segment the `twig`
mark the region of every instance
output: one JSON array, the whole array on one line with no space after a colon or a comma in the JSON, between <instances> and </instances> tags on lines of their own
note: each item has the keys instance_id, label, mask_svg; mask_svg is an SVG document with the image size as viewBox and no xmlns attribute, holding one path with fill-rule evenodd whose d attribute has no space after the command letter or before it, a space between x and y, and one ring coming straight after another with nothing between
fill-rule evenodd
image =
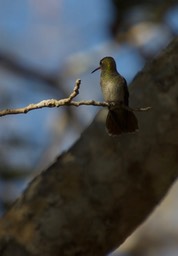
<instances>
[{"instance_id":1,"label":"twig","mask_svg":"<svg viewBox=\"0 0 178 256\"><path fill-rule=\"evenodd\" d=\"M121 106L124 108L129 111L134 112L141 111L139 112L148 111L151 109L152 109L152 107L148 107L136 108L132 108L128 106Z\"/></svg>"},{"instance_id":2,"label":"twig","mask_svg":"<svg viewBox=\"0 0 178 256\"><path fill-rule=\"evenodd\" d=\"M25 114L32 110L44 108L51 108L65 106L73 106L77 107L83 105L97 106L108 107L110 106L110 103L106 102L101 102L92 100L86 101L72 101L79 93L80 83L81 85L81 80L79 79L77 80L76 80L74 88L72 92L69 96L68 98L58 100L54 99L52 99L44 100L38 103L34 104L29 104L28 106L21 108L11 109L7 109L0 111L0 117L2 116L14 114ZM128 110L129 111L147 111L151 108L150 107L144 108L138 108L134 109L126 106L121 106L124 108Z\"/></svg>"}]
</instances>

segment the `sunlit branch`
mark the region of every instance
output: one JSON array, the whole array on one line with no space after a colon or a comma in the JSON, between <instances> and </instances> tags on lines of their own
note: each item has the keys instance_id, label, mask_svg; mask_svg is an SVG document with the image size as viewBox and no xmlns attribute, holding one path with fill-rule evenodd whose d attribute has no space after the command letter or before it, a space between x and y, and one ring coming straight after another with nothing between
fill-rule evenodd
<instances>
[{"instance_id":1,"label":"sunlit branch","mask_svg":"<svg viewBox=\"0 0 178 256\"><path fill-rule=\"evenodd\" d=\"M58 100L54 99L50 99L44 100L38 103L33 104L29 104L28 106L22 108L10 109L1 110L0 112L0 116L10 115L15 114L25 114L32 110L44 108L52 108L64 106L73 106L77 107L83 105L92 106L109 107L110 105L110 103L105 102L101 102L92 100L80 101L73 101L73 100L79 93L79 89L81 84L81 80L79 79L77 80L76 80L74 88L72 92L69 96L70 97ZM125 106L121 106L124 108L128 110L129 111L146 111L150 109L150 107L142 108L135 108L135 109Z\"/></svg>"}]
</instances>

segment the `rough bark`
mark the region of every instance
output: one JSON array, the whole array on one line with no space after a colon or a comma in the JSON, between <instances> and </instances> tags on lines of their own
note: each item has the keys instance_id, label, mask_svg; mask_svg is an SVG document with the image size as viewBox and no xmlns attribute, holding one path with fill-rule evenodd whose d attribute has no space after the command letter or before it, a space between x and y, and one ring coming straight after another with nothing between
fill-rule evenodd
<instances>
[{"instance_id":1,"label":"rough bark","mask_svg":"<svg viewBox=\"0 0 178 256\"><path fill-rule=\"evenodd\" d=\"M121 244L162 200L176 178L178 173L178 38L171 45L143 69L135 78L130 88L131 106L153 106L151 111L137 114L140 128L139 132L135 134L127 134L117 137L109 137L105 131L104 124L107 110L103 110L98 114L94 121L83 133L80 138L70 150L62 154L53 165L34 179L23 194L1 220L0 225L0 255L6 256L13 255L32 255L55 256L64 255L68 256L81 255L105 255Z\"/></svg>"}]
</instances>

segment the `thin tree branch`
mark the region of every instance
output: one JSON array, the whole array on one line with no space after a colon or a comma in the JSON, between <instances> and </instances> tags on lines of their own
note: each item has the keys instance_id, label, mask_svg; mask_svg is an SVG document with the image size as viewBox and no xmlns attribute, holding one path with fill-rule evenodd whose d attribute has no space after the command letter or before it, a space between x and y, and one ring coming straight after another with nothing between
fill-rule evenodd
<instances>
[{"instance_id":1,"label":"thin tree branch","mask_svg":"<svg viewBox=\"0 0 178 256\"><path fill-rule=\"evenodd\" d=\"M2 116L14 114L25 114L32 110L44 108L51 108L65 106L73 106L77 107L82 105L99 106L104 107L108 107L111 105L113 106L114 103L102 102L92 100L84 101L72 101L79 93L79 89L81 84L81 80L79 79L77 80L76 80L74 88L72 92L69 96L68 98L57 100L56 99L52 99L44 100L38 103L34 104L30 104L27 106L22 108L10 109L1 110L0 113L0 117ZM128 110L129 111L146 111L150 110L150 107L142 108L132 108L125 106L121 106L124 108Z\"/></svg>"},{"instance_id":2,"label":"thin tree branch","mask_svg":"<svg viewBox=\"0 0 178 256\"><path fill-rule=\"evenodd\" d=\"M123 105L122 108L123 108L129 111L134 112L141 111L139 112L147 111L151 110L152 107L148 107L136 108L132 108L128 106Z\"/></svg>"}]
</instances>

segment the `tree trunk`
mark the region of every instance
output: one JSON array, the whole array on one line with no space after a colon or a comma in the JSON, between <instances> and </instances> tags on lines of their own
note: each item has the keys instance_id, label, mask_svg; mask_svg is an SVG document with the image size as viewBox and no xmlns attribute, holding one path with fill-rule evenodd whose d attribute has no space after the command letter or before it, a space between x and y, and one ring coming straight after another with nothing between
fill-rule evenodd
<instances>
[{"instance_id":1,"label":"tree trunk","mask_svg":"<svg viewBox=\"0 0 178 256\"><path fill-rule=\"evenodd\" d=\"M132 107L152 106L152 110L145 112L137 112L139 123L139 132L134 134L124 134L118 137L109 137L105 131L106 108L100 111L94 121L83 133L78 141L66 152L59 157L55 163L33 180L23 194L1 220L0 225L0 255L5 256L15 255L72 256L94 256L105 255L120 245L145 219L163 198L178 175L178 39L176 39L159 56L146 66L135 78L130 88L130 99Z\"/></svg>"}]
</instances>

